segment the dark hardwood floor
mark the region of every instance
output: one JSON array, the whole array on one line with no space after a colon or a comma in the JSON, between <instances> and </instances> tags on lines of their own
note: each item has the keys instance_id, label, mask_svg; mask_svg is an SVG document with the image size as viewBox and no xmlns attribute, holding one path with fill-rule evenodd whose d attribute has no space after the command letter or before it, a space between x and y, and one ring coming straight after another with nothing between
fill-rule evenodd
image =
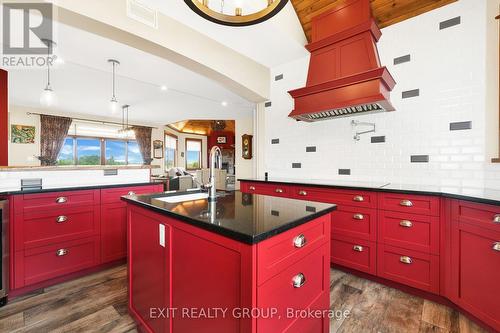
<instances>
[{"instance_id":1,"label":"dark hardwood floor","mask_svg":"<svg viewBox=\"0 0 500 333\"><path fill-rule=\"evenodd\" d=\"M0 308L0 332L34 332L38 333L53 332L136 332L134 323L127 313L126 266L120 266L111 269L35 292L10 302L7 306ZM484 332L479 327L457 312L448 308L404 293L336 270L331 270L331 302L333 310L350 311L350 316L331 320L330 332L375 332L388 333L392 332L441 333L463 332L472 333Z\"/></svg>"}]
</instances>

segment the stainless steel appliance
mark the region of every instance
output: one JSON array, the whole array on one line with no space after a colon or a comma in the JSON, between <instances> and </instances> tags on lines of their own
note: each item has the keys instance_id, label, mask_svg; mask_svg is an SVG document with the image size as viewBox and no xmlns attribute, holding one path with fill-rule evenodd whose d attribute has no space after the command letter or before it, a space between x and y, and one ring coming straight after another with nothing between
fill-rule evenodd
<instances>
[{"instance_id":1,"label":"stainless steel appliance","mask_svg":"<svg viewBox=\"0 0 500 333\"><path fill-rule=\"evenodd\" d=\"M1 252L0 261L0 306L4 306L7 302L9 278L9 245L8 241L9 219L8 200L0 200L0 248Z\"/></svg>"}]
</instances>

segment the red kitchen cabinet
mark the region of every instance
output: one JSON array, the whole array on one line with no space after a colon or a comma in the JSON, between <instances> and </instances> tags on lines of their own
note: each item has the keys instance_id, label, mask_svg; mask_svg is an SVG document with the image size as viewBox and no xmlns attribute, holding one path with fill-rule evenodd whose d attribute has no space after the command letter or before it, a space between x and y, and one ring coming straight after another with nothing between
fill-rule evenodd
<instances>
[{"instance_id":1,"label":"red kitchen cabinet","mask_svg":"<svg viewBox=\"0 0 500 333\"><path fill-rule=\"evenodd\" d=\"M332 213L332 236L337 235L341 235L375 242L377 239L377 211L374 209L340 205L336 211Z\"/></svg>"},{"instance_id":2,"label":"red kitchen cabinet","mask_svg":"<svg viewBox=\"0 0 500 333\"><path fill-rule=\"evenodd\" d=\"M382 210L395 211L416 214L439 216L440 201L438 197L396 193L380 193L378 197L378 208Z\"/></svg>"},{"instance_id":3,"label":"red kitchen cabinet","mask_svg":"<svg viewBox=\"0 0 500 333\"><path fill-rule=\"evenodd\" d=\"M336 264L370 274L375 275L377 268L377 244L366 240L358 239L340 235L334 235L331 240L331 262Z\"/></svg>"},{"instance_id":4,"label":"red kitchen cabinet","mask_svg":"<svg viewBox=\"0 0 500 333\"><path fill-rule=\"evenodd\" d=\"M462 308L466 310L485 323L500 331L500 304L498 295L498 284L500 280L500 232L481 227L483 222L479 221L474 224L452 220L452 227L451 265L452 273L452 300ZM454 205L454 216L457 217L460 203L456 201Z\"/></svg>"}]
</instances>

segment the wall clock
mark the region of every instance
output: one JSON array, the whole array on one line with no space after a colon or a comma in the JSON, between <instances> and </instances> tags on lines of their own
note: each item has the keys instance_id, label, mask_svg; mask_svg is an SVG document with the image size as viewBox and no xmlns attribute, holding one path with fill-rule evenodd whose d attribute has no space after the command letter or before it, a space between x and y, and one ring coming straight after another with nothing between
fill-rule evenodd
<instances>
[{"instance_id":1,"label":"wall clock","mask_svg":"<svg viewBox=\"0 0 500 333\"><path fill-rule=\"evenodd\" d=\"M242 136L242 157L245 159L251 159L252 157L253 152L252 151L252 141L253 137L254 136L245 134L245 135Z\"/></svg>"}]
</instances>

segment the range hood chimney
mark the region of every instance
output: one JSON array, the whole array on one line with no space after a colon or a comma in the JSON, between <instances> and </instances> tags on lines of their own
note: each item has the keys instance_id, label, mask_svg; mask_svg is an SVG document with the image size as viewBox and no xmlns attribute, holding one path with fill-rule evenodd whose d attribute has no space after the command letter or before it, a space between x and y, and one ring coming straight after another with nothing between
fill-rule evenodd
<instances>
[{"instance_id":1,"label":"range hood chimney","mask_svg":"<svg viewBox=\"0 0 500 333\"><path fill-rule=\"evenodd\" d=\"M306 87L288 92L295 100L295 108L288 116L298 120L311 122L341 117L395 110L389 100L390 92L396 84L386 67L381 66L376 44L381 36L381 32L371 15L370 0L349 0L342 5L332 9L312 19L312 42L306 46L311 53L307 83Z\"/></svg>"}]
</instances>

